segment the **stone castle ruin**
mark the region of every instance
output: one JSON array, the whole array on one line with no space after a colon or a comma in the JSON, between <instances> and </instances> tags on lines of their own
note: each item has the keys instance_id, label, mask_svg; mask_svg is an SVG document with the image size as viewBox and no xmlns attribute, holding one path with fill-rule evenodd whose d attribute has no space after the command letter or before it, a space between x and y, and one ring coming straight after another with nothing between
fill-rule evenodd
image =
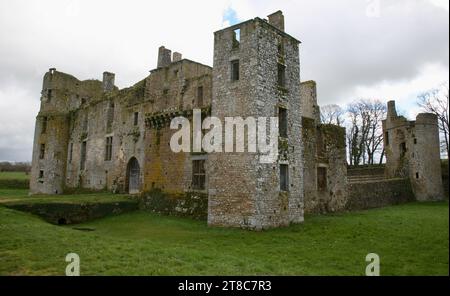
<instances>
[{"instance_id":1,"label":"stone castle ruin","mask_svg":"<svg viewBox=\"0 0 450 296\"><path fill-rule=\"evenodd\" d=\"M31 194L60 194L70 189L79 188L139 194L144 198L144 206L154 211L206 218L210 226L225 226L259 229L283 226L304 221L304 212L330 212L376 206L399 202L412 196L410 183L417 200L432 200L442 198L440 178L437 120L430 114L421 114L414 123L396 115L391 102L389 116L383 124L387 154L386 174L376 180L351 180L347 175L345 129L337 126L321 124L315 82L300 82L299 41L284 31L284 16L279 10L265 19L257 18L214 32L214 68L183 58L181 54L163 47L159 47L157 67L145 78L129 88L119 89L114 84L115 74L108 72L103 73L103 80L81 80L52 68L44 75L40 111L36 120L30 188ZM179 115L192 119L193 109L200 109L203 117L213 116L222 120L226 117L278 117L279 131L279 157L275 163L266 164L259 161L259 152L227 153L174 153L168 144L176 130L169 129L171 120Z\"/></svg>"}]
</instances>

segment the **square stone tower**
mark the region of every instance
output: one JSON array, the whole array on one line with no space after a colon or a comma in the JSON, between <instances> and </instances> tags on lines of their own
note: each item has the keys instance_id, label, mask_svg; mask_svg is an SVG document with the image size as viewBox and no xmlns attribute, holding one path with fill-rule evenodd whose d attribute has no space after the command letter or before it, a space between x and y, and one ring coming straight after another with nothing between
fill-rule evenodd
<instances>
[{"instance_id":1,"label":"square stone tower","mask_svg":"<svg viewBox=\"0 0 450 296\"><path fill-rule=\"evenodd\" d=\"M274 163L264 163L260 162L262 154L258 152L209 153L209 197L208 224L212 226L229 226L247 228L256 230L287 225L303 221L303 176L300 101L300 84L299 41L284 32L284 19L281 10L269 16L269 20L256 18L216 32L214 43L213 88L211 115L220 119L223 124L226 117L258 118L263 117L278 117L280 131L278 140L279 156Z\"/></svg>"}]
</instances>

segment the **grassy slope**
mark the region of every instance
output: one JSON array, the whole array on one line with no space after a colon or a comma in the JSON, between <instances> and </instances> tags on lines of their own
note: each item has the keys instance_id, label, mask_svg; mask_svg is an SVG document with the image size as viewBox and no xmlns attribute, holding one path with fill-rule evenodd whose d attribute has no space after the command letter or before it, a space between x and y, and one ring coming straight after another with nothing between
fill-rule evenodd
<instances>
[{"instance_id":1,"label":"grassy slope","mask_svg":"<svg viewBox=\"0 0 450 296\"><path fill-rule=\"evenodd\" d=\"M449 223L448 203L411 204L342 215L306 217L306 222L301 225L257 233L234 229L207 228L204 222L156 215L145 212L137 212L106 218L81 225L97 229L91 233L50 225L33 216L0 207L0 274L63 274L65 269L64 255L74 251L81 256L81 274L130 275L234 275L240 274L307 275L363 275L366 266L365 255L373 251L381 256L381 273L385 275L448 275Z\"/></svg>"}]
</instances>

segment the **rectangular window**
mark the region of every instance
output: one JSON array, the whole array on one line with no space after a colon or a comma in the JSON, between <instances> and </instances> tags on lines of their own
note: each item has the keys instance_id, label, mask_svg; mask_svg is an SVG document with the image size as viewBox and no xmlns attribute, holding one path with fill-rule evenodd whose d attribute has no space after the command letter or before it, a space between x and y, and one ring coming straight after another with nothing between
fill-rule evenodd
<instances>
[{"instance_id":1,"label":"rectangular window","mask_svg":"<svg viewBox=\"0 0 450 296\"><path fill-rule=\"evenodd\" d=\"M280 164L280 190L285 192L289 191L289 168L287 164Z\"/></svg>"},{"instance_id":2,"label":"rectangular window","mask_svg":"<svg viewBox=\"0 0 450 296\"><path fill-rule=\"evenodd\" d=\"M193 179L192 186L193 184L193 189L200 190L204 190L205 188L206 177L205 166L205 160L193 160Z\"/></svg>"},{"instance_id":3,"label":"rectangular window","mask_svg":"<svg viewBox=\"0 0 450 296\"><path fill-rule=\"evenodd\" d=\"M87 142L85 141L83 141L81 147L80 164L80 170L84 170L85 168L86 159L87 153Z\"/></svg>"},{"instance_id":4,"label":"rectangular window","mask_svg":"<svg viewBox=\"0 0 450 296\"><path fill-rule=\"evenodd\" d=\"M105 161L111 161L112 157L112 151L113 137L108 137L106 138L105 155Z\"/></svg>"},{"instance_id":5,"label":"rectangular window","mask_svg":"<svg viewBox=\"0 0 450 296\"><path fill-rule=\"evenodd\" d=\"M134 126L137 126L138 124L139 116L139 112L135 112L134 115Z\"/></svg>"},{"instance_id":6,"label":"rectangular window","mask_svg":"<svg viewBox=\"0 0 450 296\"><path fill-rule=\"evenodd\" d=\"M197 92L197 103L198 107L201 107L203 104L203 86L199 86L201 87L198 87Z\"/></svg>"},{"instance_id":7,"label":"rectangular window","mask_svg":"<svg viewBox=\"0 0 450 296\"><path fill-rule=\"evenodd\" d=\"M72 163L73 157L73 143L70 143L69 146L69 163Z\"/></svg>"},{"instance_id":8,"label":"rectangular window","mask_svg":"<svg viewBox=\"0 0 450 296\"><path fill-rule=\"evenodd\" d=\"M107 116L107 133L110 133L112 130L112 126L114 121L115 105L115 104L111 102L108 107Z\"/></svg>"},{"instance_id":9,"label":"rectangular window","mask_svg":"<svg viewBox=\"0 0 450 296\"><path fill-rule=\"evenodd\" d=\"M417 144L417 138L414 138L414 144Z\"/></svg>"},{"instance_id":10,"label":"rectangular window","mask_svg":"<svg viewBox=\"0 0 450 296\"><path fill-rule=\"evenodd\" d=\"M239 60L235 60L231 62L231 80L234 81L238 81L240 77L239 76Z\"/></svg>"},{"instance_id":11,"label":"rectangular window","mask_svg":"<svg viewBox=\"0 0 450 296\"><path fill-rule=\"evenodd\" d=\"M41 170L39 172L39 179L45 178L44 177L44 172L45 171Z\"/></svg>"},{"instance_id":12,"label":"rectangular window","mask_svg":"<svg viewBox=\"0 0 450 296\"><path fill-rule=\"evenodd\" d=\"M282 40L279 40L277 50L278 48L278 54L280 57L284 56L284 44Z\"/></svg>"},{"instance_id":13,"label":"rectangular window","mask_svg":"<svg viewBox=\"0 0 450 296\"><path fill-rule=\"evenodd\" d=\"M419 174L420 173L416 172L416 179L419 179Z\"/></svg>"},{"instance_id":14,"label":"rectangular window","mask_svg":"<svg viewBox=\"0 0 450 296\"><path fill-rule=\"evenodd\" d=\"M385 138L386 146L389 146L389 132L385 132Z\"/></svg>"},{"instance_id":15,"label":"rectangular window","mask_svg":"<svg viewBox=\"0 0 450 296\"><path fill-rule=\"evenodd\" d=\"M237 29L233 31L233 48L238 48L240 44L240 40L241 36L240 37L241 32L240 29Z\"/></svg>"},{"instance_id":16,"label":"rectangular window","mask_svg":"<svg viewBox=\"0 0 450 296\"><path fill-rule=\"evenodd\" d=\"M278 85L281 87L285 87L285 77L286 67L284 65L280 64L278 64Z\"/></svg>"},{"instance_id":17,"label":"rectangular window","mask_svg":"<svg viewBox=\"0 0 450 296\"><path fill-rule=\"evenodd\" d=\"M47 117L43 117L42 120L42 127L41 132L42 134L46 133L47 127L48 118Z\"/></svg>"},{"instance_id":18,"label":"rectangular window","mask_svg":"<svg viewBox=\"0 0 450 296\"><path fill-rule=\"evenodd\" d=\"M48 102L50 102L52 98L52 91L53 90L49 89L47 91L47 96Z\"/></svg>"},{"instance_id":19,"label":"rectangular window","mask_svg":"<svg viewBox=\"0 0 450 296\"><path fill-rule=\"evenodd\" d=\"M400 145L400 156L403 157L404 157L407 151L406 143L404 142L403 141Z\"/></svg>"},{"instance_id":20,"label":"rectangular window","mask_svg":"<svg viewBox=\"0 0 450 296\"><path fill-rule=\"evenodd\" d=\"M88 114L85 114L84 119L83 117L82 127L82 131L83 133L87 133L88 131Z\"/></svg>"},{"instance_id":21,"label":"rectangular window","mask_svg":"<svg viewBox=\"0 0 450 296\"><path fill-rule=\"evenodd\" d=\"M279 108L278 120L279 128L279 133L280 137L288 138L287 137L288 124L287 113L287 109L283 108Z\"/></svg>"},{"instance_id":22,"label":"rectangular window","mask_svg":"<svg viewBox=\"0 0 450 296\"><path fill-rule=\"evenodd\" d=\"M41 144L40 146L40 150L39 159L44 159L45 155L45 144Z\"/></svg>"},{"instance_id":23,"label":"rectangular window","mask_svg":"<svg viewBox=\"0 0 450 296\"><path fill-rule=\"evenodd\" d=\"M320 191L326 191L327 189L327 168L323 167L318 167L317 170L317 189Z\"/></svg>"}]
</instances>

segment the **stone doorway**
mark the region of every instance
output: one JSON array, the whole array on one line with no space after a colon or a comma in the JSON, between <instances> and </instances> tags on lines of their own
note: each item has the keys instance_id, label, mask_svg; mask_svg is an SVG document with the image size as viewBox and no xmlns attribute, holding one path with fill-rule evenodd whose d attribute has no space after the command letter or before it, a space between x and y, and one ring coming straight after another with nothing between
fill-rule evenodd
<instances>
[{"instance_id":1,"label":"stone doorway","mask_svg":"<svg viewBox=\"0 0 450 296\"><path fill-rule=\"evenodd\" d=\"M136 194L140 192L140 166L138 160L134 157L130 159L130 160L127 167L127 173L128 179L127 183L128 191L129 194Z\"/></svg>"}]
</instances>

